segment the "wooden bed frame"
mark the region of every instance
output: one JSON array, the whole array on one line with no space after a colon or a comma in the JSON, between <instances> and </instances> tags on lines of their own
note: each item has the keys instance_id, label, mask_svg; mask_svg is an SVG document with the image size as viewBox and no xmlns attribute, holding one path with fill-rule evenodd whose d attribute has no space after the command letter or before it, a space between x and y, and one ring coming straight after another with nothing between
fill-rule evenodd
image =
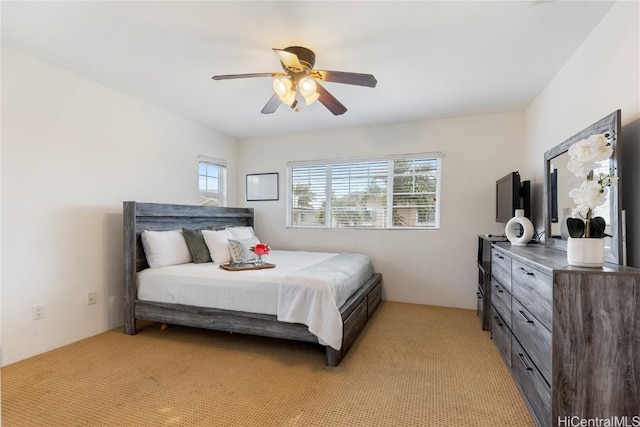
<instances>
[{"instance_id":1,"label":"wooden bed frame","mask_svg":"<svg viewBox=\"0 0 640 427\"><path fill-rule=\"evenodd\" d=\"M137 284L136 273L148 267L141 241L140 233L144 230L160 231L186 228L195 229L211 227L220 228L227 226L254 226L253 208L234 208L145 203L125 201L123 205L124 229L124 256L125 278L124 315L124 332L133 336L136 332L136 320L143 320L240 333L318 343L317 337L308 331L305 325L277 321L277 316L175 304L141 301L137 299ZM337 366L343 358L362 330L381 300L381 274L375 272L345 303L340 309L343 322L343 340L340 352L326 345L326 365Z\"/></svg>"}]
</instances>

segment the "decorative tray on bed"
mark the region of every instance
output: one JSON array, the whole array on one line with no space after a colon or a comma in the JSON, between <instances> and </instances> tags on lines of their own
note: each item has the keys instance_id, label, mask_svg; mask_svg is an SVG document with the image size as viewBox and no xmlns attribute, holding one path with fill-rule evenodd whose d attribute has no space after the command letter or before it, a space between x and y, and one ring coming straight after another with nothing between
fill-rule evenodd
<instances>
[{"instance_id":1,"label":"decorative tray on bed","mask_svg":"<svg viewBox=\"0 0 640 427\"><path fill-rule=\"evenodd\" d=\"M226 263L220 265L220 268L225 270L232 271L256 270L265 269L275 268L277 266L274 264L266 263L262 264L248 263Z\"/></svg>"}]
</instances>

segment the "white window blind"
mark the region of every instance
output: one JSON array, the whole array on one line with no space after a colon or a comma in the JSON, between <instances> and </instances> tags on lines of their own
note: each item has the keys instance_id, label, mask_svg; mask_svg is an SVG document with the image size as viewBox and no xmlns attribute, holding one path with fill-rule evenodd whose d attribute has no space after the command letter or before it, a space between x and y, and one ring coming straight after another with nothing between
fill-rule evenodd
<instances>
[{"instance_id":1,"label":"white window blind","mask_svg":"<svg viewBox=\"0 0 640 427\"><path fill-rule=\"evenodd\" d=\"M292 162L288 164L289 177L288 200L288 226L294 227L365 228L412 228L439 229L439 206L441 163L441 153L430 153L421 155L391 156L382 158L309 162Z\"/></svg>"},{"instance_id":2,"label":"white window blind","mask_svg":"<svg viewBox=\"0 0 640 427\"><path fill-rule=\"evenodd\" d=\"M200 204L204 206L226 206L226 195L227 191L226 178L226 161L219 159L211 158L203 156L198 156L198 163Z\"/></svg>"},{"instance_id":3,"label":"white window blind","mask_svg":"<svg viewBox=\"0 0 640 427\"><path fill-rule=\"evenodd\" d=\"M299 226L325 226L326 222L326 207L327 169L326 165L310 165L308 166L300 166L290 170L290 174L291 179L288 193L290 222Z\"/></svg>"}]
</instances>

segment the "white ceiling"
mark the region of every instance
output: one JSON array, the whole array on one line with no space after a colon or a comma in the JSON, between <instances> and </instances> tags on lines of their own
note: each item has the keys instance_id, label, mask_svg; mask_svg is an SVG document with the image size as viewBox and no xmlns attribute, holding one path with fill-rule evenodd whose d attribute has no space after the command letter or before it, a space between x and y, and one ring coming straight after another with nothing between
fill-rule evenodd
<instances>
[{"instance_id":1,"label":"white ceiling","mask_svg":"<svg viewBox=\"0 0 640 427\"><path fill-rule=\"evenodd\" d=\"M336 128L523 110L553 77L610 8L613 2L587 1L538 1L528 1L306 2L223 2L219 1L133 2L1 2L2 42L76 72L118 90L208 126L222 134L243 138ZM271 116L259 112L273 93L270 78L212 81L212 75L280 71L280 63L270 48L281 48L297 44L316 51L316 68L374 74L378 81L376 89L327 82L323 85L350 110L342 116L334 116L318 102L297 113L283 105Z\"/></svg>"}]
</instances>

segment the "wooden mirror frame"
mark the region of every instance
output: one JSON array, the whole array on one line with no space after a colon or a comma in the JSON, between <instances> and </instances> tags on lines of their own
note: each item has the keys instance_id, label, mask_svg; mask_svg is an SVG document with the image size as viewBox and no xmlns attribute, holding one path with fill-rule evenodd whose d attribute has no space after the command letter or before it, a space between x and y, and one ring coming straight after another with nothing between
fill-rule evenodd
<instances>
[{"instance_id":1,"label":"wooden mirror frame","mask_svg":"<svg viewBox=\"0 0 640 427\"><path fill-rule=\"evenodd\" d=\"M621 162L620 136L621 126L621 112L618 110L601 119L548 151L544 155L544 203L545 245L566 252L567 240L551 238L552 189L551 184L551 161L558 156L568 151L569 147L575 143L592 135L603 133L612 133L611 142L613 153L610 159L611 167L615 169L615 174L618 178L618 184L613 186L609 187L610 222L611 246L605 248L605 261L617 264L623 264L623 240L621 235L622 229L622 213L620 200L621 188L621 172L620 168Z\"/></svg>"}]
</instances>

